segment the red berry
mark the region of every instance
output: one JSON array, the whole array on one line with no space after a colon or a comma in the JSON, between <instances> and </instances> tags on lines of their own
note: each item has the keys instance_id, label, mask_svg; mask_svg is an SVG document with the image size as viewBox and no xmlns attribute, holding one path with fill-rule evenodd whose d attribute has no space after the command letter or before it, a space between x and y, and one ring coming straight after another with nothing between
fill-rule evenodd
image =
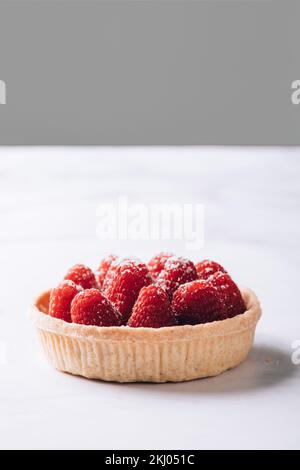
<instances>
[{"instance_id":1,"label":"red berry","mask_svg":"<svg viewBox=\"0 0 300 470\"><path fill-rule=\"evenodd\" d=\"M152 281L147 266L143 263L137 260L130 260L126 259L115 264L113 268L114 270L113 274L108 286L106 288L105 292L108 298L115 306L122 316L122 323L126 324L142 287L149 285Z\"/></svg>"},{"instance_id":2,"label":"red berry","mask_svg":"<svg viewBox=\"0 0 300 470\"><path fill-rule=\"evenodd\" d=\"M121 318L120 315L109 300L98 289L92 288L83 291L76 295L71 304L71 317L73 322L79 324L101 326L101 327L120 326L120 322Z\"/></svg>"},{"instance_id":3,"label":"red berry","mask_svg":"<svg viewBox=\"0 0 300 470\"><path fill-rule=\"evenodd\" d=\"M180 285L197 279L197 274L195 266L192 261L184 258L172 256L166 262L164 268L159 275L157 279L157 284L161 287L165 289L168 294L170 298Z\"/></svg>"},{"instance_id":4,"label":"red berry","mask_svg":"<svg viewBox=\"0 0 300 470\"><path fill-rule=\"evenodd\" d=\"M99 287L103 287L103 283L108 271L110 268L112 263L117 260L118 257L115 255L110 255L102 259L102 260L98 269L96 272L96 279Z\"/></svg>"},{"instance_id":5,"label":"red berry","mask_svg":"<svg viewBox=\"0 0 300 470\"><path fill-rule=\"evenodd\" d=\"M140 292L128 322L128 326L133 327L142 327L157 328L176 325L176 319L171 307L169 299L165 291L157 285L148 285L150 286L143 287Z\"/></svg>"},{"instance_id":6,"label":"red berry","mask_svg":"<svg viewBox=\"0 0 300 470\"><path fill-rule=\"evenodd\" d=\"M173 295L172 306L179 324L197 324L215 321L223 318L224 314L224 305L215 288L208 282L204 280L197 280L186 284L181 285Z\"/></svg>"},{"instance_id":7,"label":"red berry","mask_svg":"<svg viewBox=\"0 0 300 470\"><path fill-rule=\"evenodd\" d=\"M166 262L169 258L173 256L173 253L162 252L152 257L152 258L148 263L148 268L151 276L153 280L156 280L161 271L163 270Z\"/></svg>"},{"instance_id":8,"label":"red berry","mask_svg":"<svg viewBox=\"0 0 300 470\"><path fill-rule=\"evenodd\" d=\"M65 280L57 287L52 290L50 297L49 310L49 314L53 317L58 318L67 322L71 322L71 318L70 311L71 303L73 299L82 289L81 287L77 285L73 282L69 280Z\"/></svg>"},{"instance_id":9,"label":"red berry","mask_svg":"<svg viewBox=\"0 0 300 470\"><path fill-rule=\"evenodd\" d=\"M116 272L119 264L124 262L125 260L125 259L124 259L117 258L117 259L113 261L108 269L105 277L102 284L102 290L105 291L111 283L112 279L113 279ZM130 260L126 258L128 261Z\"/></svg>"},{"instance_id":10,"label":"red berry","mask_svg":"<svg viewBox=\"0 0 300 470\"><path fill-rule=\"evenodd\" d=\"M211 285L215 287L220 297L224 304L227 313L225 318L230 318L243 313L246 311L246 307L239 289L230 276L226 273L220 272L216 272L209 280Z\"/></svg>"},{"instance_id":11,"label":"red berry","mask_svg":"<svg viewBox=\"0 0 300 470\"><path fill-rule=\"evenodd\" d=\"M225 269L219 264L217 262L209 260L204 260L196 264L196 268L199 279L207 279L216 272L220 271L226 273Z\"/></svg>"},{"instance_id":12,"label":"red berry","mask_svg":"<svg viewBox=\"0 0 300 470\"><path fill-rule=\"evenodd\" d=\"M80 285L83 289L87 289L96 287L96 279L94 274L91 269L81 264L76 264L69 270L64 278L66 280L70 280L74 282L75 284Z\"/></svg>"}]
</instances>

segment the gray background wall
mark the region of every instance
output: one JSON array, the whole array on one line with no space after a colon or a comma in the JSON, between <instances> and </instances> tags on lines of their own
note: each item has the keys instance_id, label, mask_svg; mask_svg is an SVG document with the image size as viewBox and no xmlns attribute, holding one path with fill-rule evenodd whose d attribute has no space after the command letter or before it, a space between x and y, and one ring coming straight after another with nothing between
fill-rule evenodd
<instances>
[{"instance_id":1,"label":"gray background wall","mask_svg":"<svg viewBox=\"0 0 300 470\"><path fill-rule=\"evenodd\" d=\"M7 105L0 105L0 144L237 144L300 144L300 107L291 103L291 81L300 78L299 56L300 38L300 2L296 0L233 1L15 1L0 1L0 79L5 80L7 87Z\"/></svg>"}]
</instances>

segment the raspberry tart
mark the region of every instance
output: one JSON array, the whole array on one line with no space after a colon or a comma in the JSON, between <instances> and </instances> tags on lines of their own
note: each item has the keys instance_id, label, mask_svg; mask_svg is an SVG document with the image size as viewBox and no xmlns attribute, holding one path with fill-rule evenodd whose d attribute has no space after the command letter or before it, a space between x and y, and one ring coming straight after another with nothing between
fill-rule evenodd
<instances>
[{"instance_id":1,"label":"raspberry tart","mask_svg":"<svg viewBox=\"0 0 300 470\"><path fill-rule=\"evenodd\" d=\"M154 256L147 264L139 260L130 258L122 259L114 255L104 258L95 272L81 264L70 269L58 286L41 294L33 306L32 317L47 357L57 369L88 378L122 382L178 382L213 376L236 366L245 360L252 346L257 322L261 314L260 305L254 293L248 289L239 289L226 270L218 263L206 259L195 264L189 260L165 252Z\"/></svg>"}]
</instances>

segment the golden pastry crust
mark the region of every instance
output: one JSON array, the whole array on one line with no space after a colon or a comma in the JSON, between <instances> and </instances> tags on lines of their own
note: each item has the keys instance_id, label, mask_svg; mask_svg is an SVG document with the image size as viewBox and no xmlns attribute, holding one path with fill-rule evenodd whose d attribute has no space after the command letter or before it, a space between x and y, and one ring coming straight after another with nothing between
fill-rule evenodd
<instances>
[{"instance_id":1,"label":"golden pastry crust","mask_svg":"<svg viewBox=\"0 0 300 470\"><path fill-rule=\"evenodd\" d=\"M260 305L254 293L247 288L242 291L247 308L246 312L233 318L199 325L189 325L159 328L101 327L81 325L65 322L47 315L49 303L50 290L41 294L32 309L32 318L37 328L46 354L55 367L60 370L85 377L110 381L127 382L148 381L152 382L183 381L216 375L237 365L245 359L252 345L257 322L261 314Z\"/></svg>"}]
</instances>

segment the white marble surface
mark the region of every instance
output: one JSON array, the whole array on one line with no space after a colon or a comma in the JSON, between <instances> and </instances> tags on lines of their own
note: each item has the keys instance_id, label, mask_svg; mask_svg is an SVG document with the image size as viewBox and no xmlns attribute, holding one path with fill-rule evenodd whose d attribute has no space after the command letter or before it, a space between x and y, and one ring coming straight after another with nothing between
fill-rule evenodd
<instances>
[{"instance_id":1,"label":"white marble surface","mask_svg":"<svg viewBox=\"0 0 300 470\"><path fill-rule=\"evenodd\" d=\"M291 363L292 342L300 339L299 282L300 196L300 149L287 149L139 148L130 149L68 148L0 148L0 339L1 343L0 448L44 448L49 449L72 448L171 448L207 449L224 448L300 448L299 415L300 366ZM188 383L159 385L143 384L121 385L89 381L55 371L44 359L27 314L33 298L39 291L55 284L70 265L80 260L94 267L103 255L110 252L125 254L131 253L146 258L162 248L169 248L196 259L208 256L221 261L239 283L253 288L260 297L263 308L263 316L258 326L255 345L247 361L237 368L218 377ZM178 201L204 203L206 212L204 248L198 252L186 252L184 242L102 241L96 237L96 209L99 202L116 200L119 195L126 195L131 202Z\"/></svg>"}]
</instances>

